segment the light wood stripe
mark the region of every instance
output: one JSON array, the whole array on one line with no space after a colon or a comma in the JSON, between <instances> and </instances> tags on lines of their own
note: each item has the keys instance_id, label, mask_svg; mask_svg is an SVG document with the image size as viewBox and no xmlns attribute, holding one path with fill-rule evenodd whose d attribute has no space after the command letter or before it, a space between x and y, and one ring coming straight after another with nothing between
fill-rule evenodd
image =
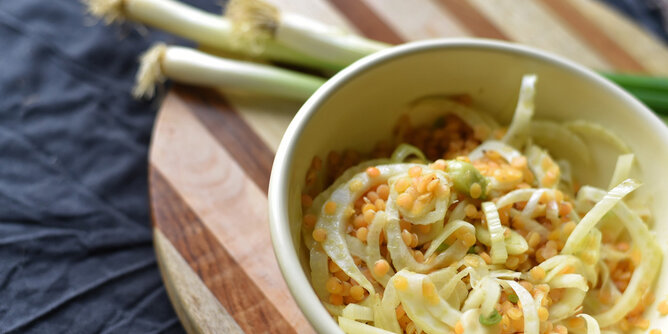
<instances>
[{"instance_id":1,"label":"light wood stripe","mask_svg":"<svg viewBox=\"0 0 668 334\"><path fill-rule=\"evenodd\" d=\"M363 2L359 0L329 0L331 4L347 17L350 22L364 35L369 38L384 42L391 44L401 44L403 40L384 20L374 13L374 11Z\"/></svg>"},{"instance_id":2,"label":"light wood stripe","mask_svg":"<svg viewBox=\"0 0 668 334\"><path fill-rule=\"evenodd\" d=\"M619 44L621 48L625 50L643 65L648 72L657 75L668 75L668 47L665 42L650 34L634 23L630 21L622 15L599 1L587 0L562 0L568 3L582 13L586 13L586 17L601 30L605 32Z\"/></svg>"},{"instance_id":3,"label":"light wood stripe","mask_svg":"<svg viewBox=\"0 0 668 334\"><path fill-rule=\"evenodd\" d=\"M440 10L437 5L429 1L424 1L417 7L413 1L397 0L364 0L367 4L383 21L388 22L401 37L403 40L416 40L432 38L472 36L472 34L454 18L448 12Z\"/></svg>"},{"instance_id":4,"label":"light wood stripe","mask_svg":"<svg viewBox=\"0 0 668 334\"><path fill-rule=\"evenodd\" d=\"M230 313L242 329L247 333L256 333L262 331L270 333L289 333L294 331L277 310L271 302L264 297L262 293L254 283L247 275L240 264L231 257L223 246L219 244L217 240L161 174L157 168L152 168L150 172L153 189L151 199L156 226L177 250L194 271L198 273L208 288L218 299ZM178 279L179 274L171 274L170 279ZM196 298L196 296L185 293L185 298ZM189 290L193 287L183 285ZM234 286L240 287L237 289L230 289Z\"/></svg>"},{"instance_id":5,"label":"light wood stripe","mask_svg":"<svg viewBox=\"0 0 668 334\"><path fill-rule=\"evenodd\" d=\"M188 333L219 333L240 334L244 333L234 319L221 304L168 239L158 228L154 228L154 245L158 262L168 294L182 324Z\"/></svg>"},{"instance_id":6,"label":"light wood stripe","mask_svg":"<svg viewBox=\"0 0 668 334\"><path fill-rule=\"evenodd\" d=\"M476 8L472 6L468 0L434 0L449 12L476 37L506 40L510 39L507 35L492 22L479 12Z\"/></svg>"},{"instance_id":7,"label":"light wood stripe","mask_svg":"<svg viewBox=\"0 0 668 334\"><path fill-rule=\"evenodd\" d=\"M232 95L221 91L220 94L225 96L225 98L233 108L255 133L264 143L272 153L272 158L277 149L281 139L284 133L292 119L301 106L302 102L284 100L279 98L261 97L246 95ZM268 172L264 177L268 181Z\"/></svg>"},{"instance_id":8,"label":"light wood stripe","mask_svg":"<svg viewBox=\"0 0 668 334\"><path fill-rule=\"evenodd\" d=\"M547 6L565 22L569 25L574 35L579 37L593 48L612 65L618 70L633 72L646 72L645 68L622 48L604 32L597 27L590 19L586 17L567 1L561 0L540 0L543 4Z\"/></svg>"},{"instance_id":9,"label":"light wood stripe","mask_svg":"<svg viewBox=\"0 0 668 334\"><path fill-rule=\"evenodd\" d=\"M352 26L346 17L339 12L326 0L310 0L306 1L300 0L268 0L268 2L274 5L283 12L295 13L323 23L345 28L352 28Z\"/></svg>"},{"instance_id":10,"label":"light wood stripe","mask_svg":"<svg viewBox=\"0 0 668 334\"><path fill-rule=\"evenodd\" d=\"M248 125L222 96L222 95L213 90L183 86L176 86L173 90L192 112L244 170L260 189L267 192L270 174L274 156L274 152L269 149L266 144Z\"/></svg>"},{"instance_id":11,"label":"light wood stripe","mask_svg":"<svg viewBox=\"0 0 668 334\"><path fill-rule=\"evenodd\" d=\"M504 35L508 36L511 40L547 50L599 70L605 70L612 69L610 65L587 45L571 34L550 11L535 0L515 1L504 1L470 0L471 4L487 18L503 31Z\"/></svg>"},{"instance_id":12,"label":"light wood stripe","mask_svg":"<svg viewBox=\"0 0 668 334\"><path fill-rule=\"evenodd\" d=\"M170 95L166 100L156 125L150 161L192 210L216 239L236 262L242 264L242 269L268 300L272 302L289 324L299 333L313 332L290 295L276 262L272 248L268 229L266 196L243 171L233 158L218 142L189 110L187 105ZM233 284L228 282L224 284L229 290ZM224 279L223 275L219 275L213 280ZM212 257L209 263L216 262Z\"/></svg>"}]
</instances>

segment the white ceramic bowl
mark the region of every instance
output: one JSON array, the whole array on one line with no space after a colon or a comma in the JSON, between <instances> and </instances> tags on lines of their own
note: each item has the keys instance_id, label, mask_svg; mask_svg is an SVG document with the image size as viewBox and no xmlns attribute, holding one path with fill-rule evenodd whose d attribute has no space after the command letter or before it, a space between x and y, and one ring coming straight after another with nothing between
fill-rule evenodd
<instances>
[{"instance_id":1,"label":"white ceramic bowl","mask_svg":"<svg viewBox=\"0 0 668 334\"><path fill-rule=\"evenodd\" d=\"M445 39L410 43L392 48L361 59L334 76L313 95L298 112L285 133L275 158L269 189L269 213L273 245L283 275L300 308L319 333L341 333L340 329L318 300L307 278L308 266L307 257L298 237L301 213L300 197L306 171L313 156L325 157L329 151L350 148L367 151L379 140L388 138L399 116L406 111L406 104L424 95L470 93L476 106L493 114L497 120L507 124L512 115L521 78L526 73L538 73L536 100L536 117L557 120L588 120L598 123L617 134L630 146L637 157L644 185L641 190L652 195L651 208L655 218L655 230L663 247L668 239L668 204L668 179L665 168L668 164L668 128L642 104L618 87L585 67L546 52L515 44L475 39ZM580 175L594 185L606 186L617 158L608 150L600 149L591 153L597 166L581 171ZM668 296L666 255L655 293L660 301ZM652 328L668 328L668 319L660 319L655 306L646 314L652 321ZM412 120L429 119L437 115L413 115Z\"/></svg>"}]
</instances>

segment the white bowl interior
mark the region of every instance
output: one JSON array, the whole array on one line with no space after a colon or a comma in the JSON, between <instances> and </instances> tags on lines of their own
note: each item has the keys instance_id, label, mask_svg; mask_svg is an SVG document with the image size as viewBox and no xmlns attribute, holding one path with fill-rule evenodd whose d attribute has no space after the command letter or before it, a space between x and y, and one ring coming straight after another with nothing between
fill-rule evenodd
<instances>
[{"instance_id":1,"label":"white bowl interior","mask_svg":"<svg viewBox=\"0 0 668 334\"><path fill-rule=\"evenodd\" d=\"M643 183L642 192L651 196L651 208L655 218L654 228L663 247L668 239L668 206L662 205L668 201L668 181L663 168L668 165L668 131L658 118L620 89L582 67L536 50L505 43L469 40L451 40L414 43L398 47L364 59L335 76L304 105L287 131L277 154L270 186L270 214L274 244L281 267L295 298L307 317L319 332L333 333L340 330L320 303L307 281L308 263L299 241L291 239L291 231L298 231L301 213L300 196L305 174L314 155L325 158L329 151L351 148L367 152L378 140L390 138L391 129L412 100L426 95L467 93L472 95L476 108L487 111L503 124L507 124L512 116L521 78L526 73L538 74L536 101L536 118L559 120L587 120L595 122L614 132L631 147L639 163L636 172ZM586 137L586 141L598 149L591 151L595 165L590 168L578 168L577 175L587 184L606 187L614 168L616 154L594 138ZM647 314L654 328L668 328L668 319L660 319L654 307ZM668 296L668 284L658 283L655 292L658 300ZM409 115L414 124L432 120L439 115ZM668 264L665 257L659 282L667 282Z\"/></svg>"}]
</instances>

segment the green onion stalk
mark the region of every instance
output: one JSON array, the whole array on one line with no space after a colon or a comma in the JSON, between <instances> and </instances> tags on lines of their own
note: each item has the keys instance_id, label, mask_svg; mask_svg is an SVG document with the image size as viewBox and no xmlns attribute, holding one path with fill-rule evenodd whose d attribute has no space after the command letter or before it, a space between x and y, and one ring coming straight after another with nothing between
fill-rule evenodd
<instances>
[{"instance_id":1,"label":"green onion stalk","mask_svg":"<svg viewBox=\"0 0 668 334\"><path fill-rule=\"evenodd\" d=\"M313 69L328 75L332 74L365 56L386 48L391 45L361 37L339 28L330 26L296 14L282 12L274 6L262 0L229 0L224 16L207 12L175 0L82 0L87 4L89 12L109 23L129 20L148 26L157 28L196 42L203 48L249 58L252 60L269 61ZM642 75L611 73L601 73L607 78L624 88L657 113L668 118L668 79ZM198 83L203 86L212 82L210 81ZM195 78L189 78L188 82L192 84Z\"/></svg>"},{"instance_id":2,"label":"green onion stalk","mask_svg":"<svg viewBox=\"0 0 668 334\"><path fill-rule=\"evenodd\" d=\"M308 55L283 45L272 39L266 39L261 42L251 42L248 36L254 36L251 32L247 33L243 32L244 28L234 24L226 17L206 12L175 0L83 0L86 4L89 12L94 16L102 19L107 23L131 21L159 29L195 42L204 48L251 58L257 60L272 61L328 71L338 71L343 65Z\"/></svg>"},{"instance_id":3,"label":"green onion stalk","mask_svg":"<svg viewBox=\"0 0 668 334\"><path fill-rule=\"evenodd\" d=\"M217 57L191 48L176 46L168 46L159 42L140 57L140 67L136 77L136 84L133 91L133 95L138 98L151 98L155 93L155 86L169 79L179 82L200 86L229 89L268 96L274 96L303 101L313 94L324 82L322 78L272 66Z\"/></svg>"}]
</instances>

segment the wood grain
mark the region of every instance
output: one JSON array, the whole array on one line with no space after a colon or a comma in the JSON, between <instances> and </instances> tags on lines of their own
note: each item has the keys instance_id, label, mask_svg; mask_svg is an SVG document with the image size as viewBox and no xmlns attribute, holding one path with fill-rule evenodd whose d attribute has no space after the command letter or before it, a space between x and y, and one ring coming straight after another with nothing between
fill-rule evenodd
<instances>
[{"instance_id":1,"label":"wood grain","mask_svg":"<svg viewBox=\"0 0 668 334\"><path fill-rule=\"evenodd\" d=\"M403 42L403 39L394 30L390 28L388 24L372 11L370 7L363 2L358 0L329 0L338 10L342 12L355 27L364 35L369 38L391 44L399 44Z\"/></svg>"},{"instance_id":2,"label":"wood grain","mask_svg":"<svg viewBox=\"0 0 668 334\"><path fill-rule=\"evenodd\" d=\"M568 27L564 26L557 16L536 0L514 1L503 1L469 0L472 5L499 28L511 40L550 51L598 70L612 69L611 65L592 48L571 33Z\"/></svg>"},{"instance_id":3,"label":"wood grain","mask_svg":"<svg viewBox=\"0 0 668 334\"><path fill-rule=\"evenodd\" d=\"M161 273L165 281L165 287L184 328L190 333L218 333L243 334L244 332L234 319L220 303L217 297L211 292L216 290L216 286L211 289L203 283L199 276L194 272L189 263L197 263L198 259L189 258L190 262L183 258L180 251L176 249L172 241L168 239L158 227L154 227L154 245ZM188 215L188 210L184 210L185 215L177 217L178 221ZM183 254L191 255L190 251ZM198 237L195 241L200 242Z\"/></svg>"},{"instance_id":4,"label":"wood grain","mask_svg":"<svg viewBox=\"0 0 668 334\"><path fill-rule=\"evenodd\" d=\"M416 6L413 2L402 0L363 0L384 22L388 22L401 38L405 40L416 40L432 38L473 36L471 32L463 26L449 13L445 11L439 10L438 5L426 0L420 6Z\"/></svg>"},{"instance_id":5,"label":"wood grain","mask_svg":"<svg viewBox=\"0 0 668 334\"><path fill-rule=\"evenodd\" d=\"M601 55L613 66L619 70L631 72L646 72L645 68L597 26L574 7L567 1L559 0L541 0L541 2L547 6L563 20L567 23L570 29L577 31L577 35L584 41L597 51Z\"/></svg>"},{"instance_id":6,"label":"wood grain","mask_svg":"<svg viewBox=\"0 0 668 334\"><path fill-rule=\"evenodd\" d=\"M295 304L280 273L271 245L267 220L267 206L265 193L259 189L229 153L199 120L176 93L167 97L154 129L154 133L150 161L192 210L211 233L237 263L243 264L242 269L250 280L257 286L267 300L271 300L283 318L300 333L307 333L313 331ZM216 276L214 280L222 279L224 276Z\"/></svg>"},{"instance_id":7,"label":"wood grain","mask_svg":"<svg viewBox=\"0 0 668 334\"><path fill-rule=\"evenodd\" d=\"M563 0L568 2L580 12L584 14L588 20L597 25L600 30L611 36L620 47L625 50L635 59L639 62L652 74L668 76L668 48L666 44L653 35L648 33L641 28L601 2L592 0Z\"/></svg>"},{"instance_id":8,"label":"wood grain","mask_svg":"<svg viewBox=\"0 0 668 334\"><path fill-rule=\"evenodd\" d=\"M243 331L247 333L295 333L295 331L262 293L241 266L227 251L212 234L208 228L181 198L156 168L152 167L150 173L152 187L151 196L152 211L156 225L159 229L202 280L207 287L218 299ZM184 278L179 275L171 274L172 279ZM186 291L190 292L195 287L189 286ZM185 296L197 298L191 293ZM192 298L191 302L201 303ZM235 325L226 324L230 329ZM223 322L216 327L222 326Z\"/></svg>"},{"instance_id":9,"label":"wood grain","mask_svg":"<svg viewBox=\"0 0 668 334\"><path fill-rule=\"evenodd\" d=\"M467 1L455 0L438 0L436 1L449 12L476 37L505 40L509 40L509 37L493 23Z\"/></svg>"},{"instance_id":10,"label":"wood grain","mask_svg":"<svg viewBox=\"0 0 668 334\"><path fill-rule=\"evenodd\" d=\"M218 141L221 146L225 147L235 161L243 168L245 173L255 182L258 187L266 193L268 187L270 170L273 162L274 154L222 96L214 90L202 88L197 88L180 85L174 88L174 92L179 96L180 100L186 103L186 107L192 112Z\"/></svg>"}]
</instances>

